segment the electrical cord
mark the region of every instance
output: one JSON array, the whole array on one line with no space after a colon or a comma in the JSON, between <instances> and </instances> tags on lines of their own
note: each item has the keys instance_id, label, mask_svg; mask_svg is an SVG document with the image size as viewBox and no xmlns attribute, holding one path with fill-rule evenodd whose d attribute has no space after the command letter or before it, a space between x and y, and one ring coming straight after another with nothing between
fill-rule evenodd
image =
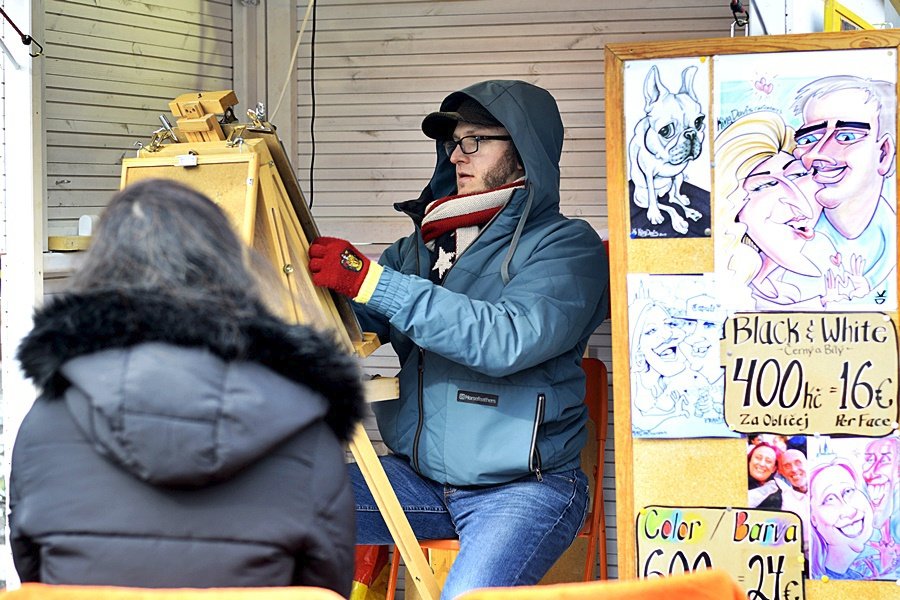
<instances>
[{"instance_id":1,"label":"electrical cord","mask_svg":"<svg viewBox=\"0 0 900 600\"><path fill-rule=\"evenodd\" d=\"M313 186L313 169L315 158L315 145L314 130L315 110L314 71L316 19L315 11L316 7L316 0L309 0L307 7L292 54L292 58L277 102L269 117L269 122L274 122L274 118L282 103L287 87L291 83L303 34L310 16L312 15L311 46L310 73L311 99L311 117L310 124L311 152L309 182L309 208L312 208L314 191Z\"/></svg>"},{"instance_id":2,"label":"electrical cord","mask_svg":"<svg viewBox=\"0 0 900 600\"><path fill-rule=\"evenodd\" d=\"M316 152L315 151L316 146L314 129L316 113L315 88L315 68L314 70L315 58L316 24L316 0L311 0L312 4L312 21L310 51L310 99L311 105L310 128L311 151L310 155L309 178L309 208L311 209L313 205L314 191L314 168Z\"/></svg>"}]
</instances>

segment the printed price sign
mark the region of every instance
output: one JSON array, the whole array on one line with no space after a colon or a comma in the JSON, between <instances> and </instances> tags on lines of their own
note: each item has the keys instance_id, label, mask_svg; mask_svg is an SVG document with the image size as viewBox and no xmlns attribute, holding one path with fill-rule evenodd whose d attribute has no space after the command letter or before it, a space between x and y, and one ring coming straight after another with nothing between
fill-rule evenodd
<instances>
[{"instance_id":1,"label":"printed price sign","mask_svg":"<svg viewBox=\"0 0 900 600\"><path fill-rule=\"evenodd\" d=\"M725 420L729 427L741 433L765 432L789 435L836 434L878 437L888 435L898 426L898 354L896 328L888 315L880 313L738 313L725 321L722 354L725 371Z\"/></svg>"},{"instance_id":2,"label":"printed price sign","mask_svg":"<svg viewBox=\"0 0 900 600\"><path fill-rule=\"evenodd\" d=\"M801 600L805 598L803 571L802 539L803 533L800 517L793 513L757 509L648 506L639 512L636 523L639 576L643 578L660 577L714 567L727 570L746 591L749 598L757 600Z\"/></svg>"}]
</instances>

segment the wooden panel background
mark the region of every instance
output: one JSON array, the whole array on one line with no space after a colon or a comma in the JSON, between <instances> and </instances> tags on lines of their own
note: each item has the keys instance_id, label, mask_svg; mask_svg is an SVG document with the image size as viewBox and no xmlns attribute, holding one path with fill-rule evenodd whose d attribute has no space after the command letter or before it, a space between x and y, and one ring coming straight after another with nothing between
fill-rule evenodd
<instances>
[{"instance_id":1,"label":"wooden panel background","mask_svg":"<svg viewBox=\"0 0 900 600\"><path fill-rule=\"evenodd\" d=\"M726 41L712 39L689 42L661 42L636 45L615 44L606 49L608 103L611 109L606 118L609 137L607 141L609 185L610 194L623 200L610 205L611 270L613 275L612 335L617 342L613 350L613 359L620 367L613 375L613 385L618 391L614 401L618 420L615 424L616 458L615 464L617 517L619 532L619 573L621 577L635 577L639 567L636 563L635 519L639 510L649 504L684 506L746 506L746 439L708 439L662 440L632 438L629 370L621 367L629 365L628 324L626 274L630 272L694 273L700 267L712 272L712 241L670 240L631 240L629 236L628 209L628 185L624 161L627 135L622 111L623 71L627 60L768 52L880 47L897 47L900 43L900 33L889 31L868 32L744 37ZM887 599L899 597L896 582L821 581L806 580L806 597L811 600L837 600L845 598ZM673 261L671 257L684 251L684 242L692 242L697 248L682 261ZM896 325L898 314L892 313Z\"/></svg>"},{"instance_id":2,"label":"wooden panel background","mask_svg":"<svg viewBox=\"0 0 900 600\"><path fill-rule=\"evenodd\" d=\"M230 0L154 0L143 3L124 0L45 0L44 7L45 122L47 145L47 235L76 235L78 218L83 214L99 214L119 185L121 158L134 156L134 142L148 142L151 132L160 127L159 114L165 114L173 121L166 103L179 95L189 91L230 89L232 85L232 8Z\"/></svg>"}]
</instances>

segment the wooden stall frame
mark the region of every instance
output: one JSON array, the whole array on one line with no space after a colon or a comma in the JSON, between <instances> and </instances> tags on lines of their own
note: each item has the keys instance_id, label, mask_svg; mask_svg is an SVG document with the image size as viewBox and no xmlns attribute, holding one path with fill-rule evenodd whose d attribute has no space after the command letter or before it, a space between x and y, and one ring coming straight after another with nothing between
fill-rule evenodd
<instances>
[{"instance_id":1,"label":"wooden stall frame","mask_svg":"<svg viewBox=\"0 0 900 600\"><path fill-rule=\"evenodd\" d=\"M615 467L619 570L619 578L634 578L638 576L636 556L635 519L644 502L637 502L647 491L636 487L651 485L644 477L654 457L677 456L688 464L724 464L736 457L746 458L746 443L743 439L655 440L633 439L631 425L630 363L626 274L630 272L661 272L658 258L646 252L647 244L662 243L651 239L629 239L629 196L626 166L627 135L624 116L624 69L628 61L650 59L709 57L718 55L883 48L900 49L900 32L889 30L865 30L848 32L743 37L663 42L610 44L605 47L606 131L606 148L609 220L613 361L616 367L613 373L615 424ZM859 597L874 599L897 598L896 582L866 582L865 593L858 582L807 580L807 597L817 600ZM698 486L685 485L683 470L669 469L675 473L660 480L660 489L667 488L655 502L676 505L699 504L685 497ZM707 244L705 272L712 271L712 239L666 239L664 246L666 261L672 256L698 254L698 245ZM746 500L746 484L743 470L737 482L733 478L712 493L720 498L733 497L731 502L722 502L722 506L741 506ZM720 484L707 472L698 474L707 489ZM707 140L712 140L713 119L709 119ZM671 273L682 273L676 264Z\"/></svg>"},{"instance_id":2,"label":"wooden stall frame","mask_svg":"<svg viewBox=\"0 0 900 600\"><path fill-rule=\"evenodd\" d=\"M339 301L328 291L313 285L308 270L308 247L315 225L301 197L296 180L285 184L288 177L293 178L289 163L273 129L262 129L235 144L223 141L195 141L160 145L152 151L142 149L137 157L123 159L121 187L142 179L155 178L173 179L206 193L223 208L244 241L268 259L280 274L288 293L282 315L287 319L333 329L346 348L363 358L379 346L375 334L361 332L353 314L338 308ZM350 440L349 447L375 499L420 596L428 600L437 600L440 595L438 584L423 554L364 428L359 424ZM376 378L366 383L366 397L369 402L398 398L399 390L397 378Z\"/></svg>"}]
</instances>

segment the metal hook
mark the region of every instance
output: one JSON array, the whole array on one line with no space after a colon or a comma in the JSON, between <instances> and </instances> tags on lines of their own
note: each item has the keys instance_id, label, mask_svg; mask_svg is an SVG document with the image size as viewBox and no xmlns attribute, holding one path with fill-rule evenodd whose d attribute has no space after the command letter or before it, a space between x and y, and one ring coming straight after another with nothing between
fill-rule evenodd
<instances>
[{"instance_id":1,"label":"metal hook","mask_svg":"<svg viewBox=\"0 0 900 600\"><path fill-rule=\"evenodd\" d=\"M179 141L170 122L164 114L160 114L159 119L167 133L175 143L179 143Z\"/></svg>"},{"instance_id":2,"label":"metal hook","mask_svg":"<svg viewBox=\"0 0 900 600\"><path fill-rule=\"evenodd\" d=\"M30 36L24 35L22 39L23 44L28 45L33 45L38 47L38 53L29 53L29 56L33 58L43 55L44 50L42 45L40 44Z\"/></svg>"},{"instance_id":3,"label":"metal hook","mask_svg":"<svg viewBox=\"0 0 900 600\"><path fill-rule=\"evenodd\" d=\"M33 39L33 37L24 33L7 14L0 6L0 13L16 32L20 37L23 44L28 46L35 45L39 49L37 53L28 53L32 58L40 56L43 54L43 46Z\"/></svg>"},{"instance_id":4,"label":"metal hook","mask_svg":"<svg viewBox=\"0 0 900 600\"><path fill-rule=\"evenodd\" d=\"M730 7L734 17L734 21L731 25L731 37L734 37L736 26L745 29L745 35L749 35L749 29L748 25L749 21L749 14L740 0L731 0Z\"/></svg>"}]
</instances>

